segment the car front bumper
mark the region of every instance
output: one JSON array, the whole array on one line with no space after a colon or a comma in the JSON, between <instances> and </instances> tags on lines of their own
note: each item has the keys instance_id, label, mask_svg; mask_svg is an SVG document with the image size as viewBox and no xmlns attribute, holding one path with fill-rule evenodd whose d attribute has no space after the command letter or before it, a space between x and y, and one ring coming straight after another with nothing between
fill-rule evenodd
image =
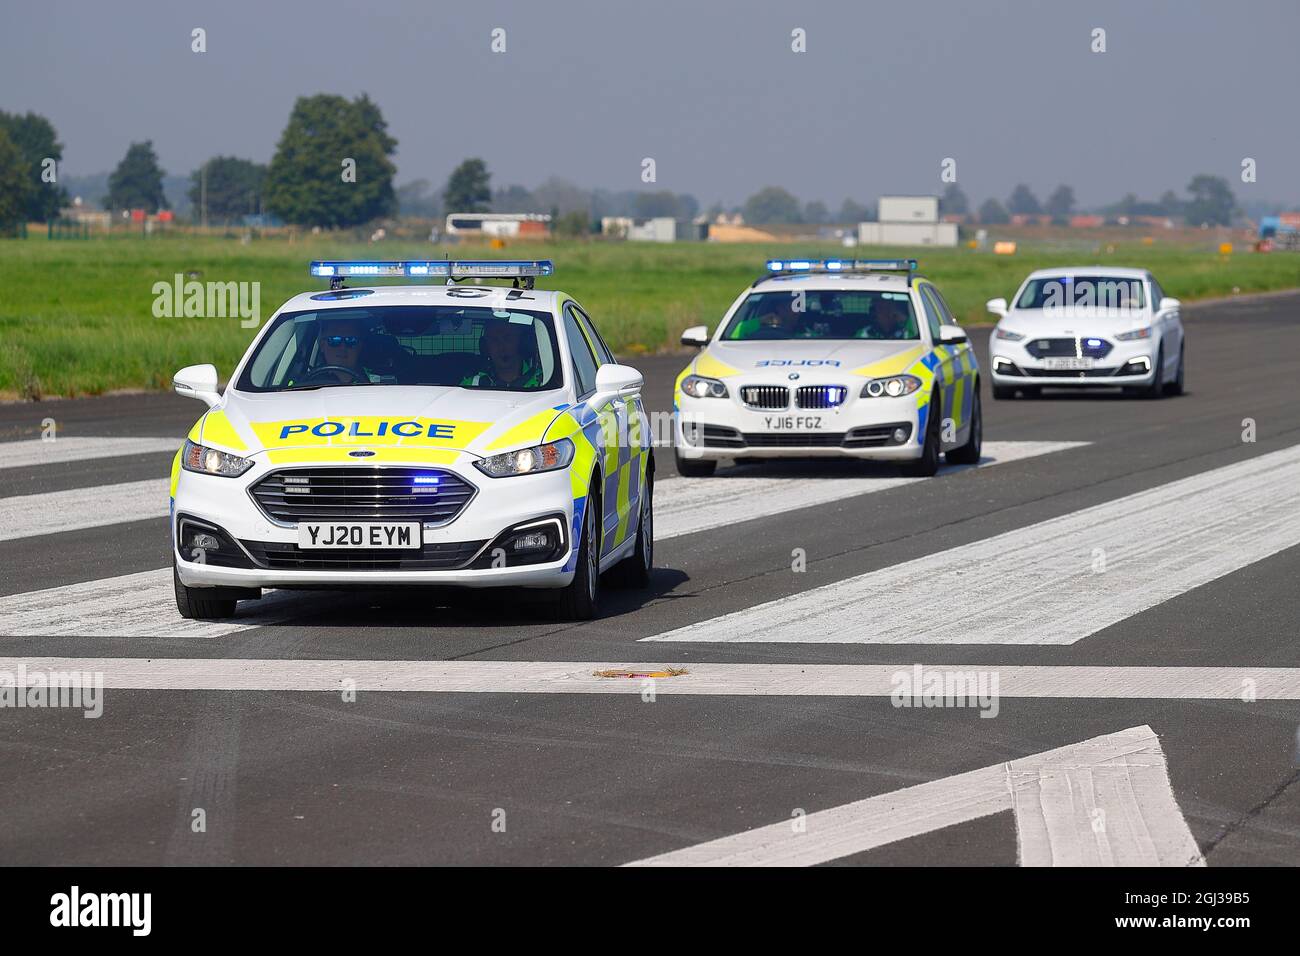
<instances>
[{"instance_id":1,"label":"car front bumper","mask_svg":"<svg viewBox=\"0 0 1300 956\"><path fill-rule=\"evenodd\" d=\"M1029 353L1023 343L994 340L991 344L990 367L991 381L996 386L1019 387L1087 387L1148 386L1155 378L1155 359L1157 344L1151 339L1129 342L1115 341L1106 356L1094 360L1090 369L1054 369L1050 359L1038 358Z\"/></svg>"}]
</instances>

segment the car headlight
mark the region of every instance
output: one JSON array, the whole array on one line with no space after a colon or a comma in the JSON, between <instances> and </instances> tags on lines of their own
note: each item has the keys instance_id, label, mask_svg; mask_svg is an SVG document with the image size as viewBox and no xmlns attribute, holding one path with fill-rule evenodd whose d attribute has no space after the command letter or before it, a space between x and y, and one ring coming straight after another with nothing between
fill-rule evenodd
<instances>
[{"instance_id":1,"label":"car headlight","mask_svg":"<svg viewBox=\"0 0 1300 956\"><path fill-rule=\"evenodd\" d=\"M695 375L688 375L681 383L682 392L690 397L701 398L711 397L716 398L728 398L728 391L724 383L719 380Z\"/></svg>"},{"instance_id":2,"label":"car headlight","mask_svg":"<svg viewBox=\"0 0 1300 956\"><path fill-rule=\"evenodd\" d=\"M239 477L254 465L252 460L233 455L213 448L197 444L187 439L184 445L181 460L182 466L185 470L197 473L226 477Z\"/></svg>"},{"instance_id":3,"label":"car headlight","mask_svg":"<svg viewBox=\"0 0 1300 956\"><path fill-rule=\"evenodd\" d=\"M1128 341L1144 339L1150 338L1152 331L1150 327L1143 327L1141 328L1116 334L1115 338L1119 340Z\"/></svg>"},{"instance_id":4,"label":"car headlight","mask_svg":"<svg viewBox=\"0 0 1300 956\"><path fill-rule=\"evenodd\" d=\"M1014 342L1023 340L1025 335L1003 328L999 326L995 331L995 338Z\"/></svg>"},{"instance_id":5,"label":"car headlight","mask_svg":"<svg viewBox=\"0 0 1300 956\"><path fill-rule=\"evenodd\" d=\"M907 374L871 380L865 384L859 396L867 398L874 397L899 397L911 394L921 387L921 380L915 376Z\"/></svg>"},{"instance_id":6,"label":"car headlight","mask_svg":"<svg viewBox=\"0 0 1300 956\"><path fill-rule=\"evenodd\" d=\"M567 438L556 441L484 458L474 462L475 466L486 475L495 478L544 472L564 468L570 464L574 455L574 443Z\"/></svg>"}]
</instances>

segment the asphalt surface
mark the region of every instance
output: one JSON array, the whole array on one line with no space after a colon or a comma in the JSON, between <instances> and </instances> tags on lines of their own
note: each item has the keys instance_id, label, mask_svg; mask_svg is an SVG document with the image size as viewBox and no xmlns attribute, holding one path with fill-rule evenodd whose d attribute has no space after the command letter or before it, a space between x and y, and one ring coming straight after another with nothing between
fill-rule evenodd
<instances>
[{"instance_id":1,"label":"asphalt surface","mask_svg":"<svg viewBox=\"0 0 1300 956\"><path fill-rule=\"evenodd\" d=\"M147 864L622 864L890 792L1146 724L1159 736L1174 797L1207 864L1300 864L1299 699L1006 697L995 720L967 708L906 709L881 696L655 695L578 693L359 691L354 701L320 690L108 689L99 720L70 709L0 709L6 784L0 788L0 863ZM1289 547L1161 601L1070 644L911 644L641 642L646 638L1030 526L1300 444L1300 294L1188 309L1188 392L1182 397L1144 402L1101 391L996 403L984 384L985 442L1068 441L1087 445L971 469L673 537L658 543L653 584L646 592L607 591L603 618L583 625L549 622L528 602L483 594L446 603L424 595L296 593L289 620L211 637L134 633L110 637L0 633L4 658L587 662L682 666L718 663L1165 667L1300 668L1300 547ZM61 437L184 436L202 406L167 394L0 406L0 495L39 510L42 495L166 476L171 455L156 453L4 468L4 442L40 437L43 419L55 418ZM36 591L168 567L166 518L160 517L0 541L0 603ZM1014 865L1018 857L1013 813L1003 811L827 861L835 864ZM892 477L888 467L816 462L723 468L713 480L720 496L738 478ZM632 361L645 372L647 406L666 410L683 356ZM970 613L959 576L915 581L932 596L936 622ZM672 455L658 454L660 490L673 494ZM988 329L972 334L986 367ZM806 553L807 571L792 572L793 550ZM194 810L203 809L207 828L194 832ZM1248 418L1256 440L1242 441Z\"/></svg>"}]
</instances>

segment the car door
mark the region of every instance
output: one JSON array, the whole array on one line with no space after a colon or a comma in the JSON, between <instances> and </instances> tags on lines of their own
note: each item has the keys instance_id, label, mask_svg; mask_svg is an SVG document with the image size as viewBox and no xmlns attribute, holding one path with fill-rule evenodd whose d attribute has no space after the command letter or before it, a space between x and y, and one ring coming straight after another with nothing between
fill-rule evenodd
<instances>
[{"instance_id":1,"label":"car door","mask_svg":"<svg viewBox=\"0 0 1300 956\"><path fill-rule=\"evenodd\" d=\"M626 538L626 517L629 505L627 496L630 488L627 463L631 460L627 445L627 401L616 397L590 409L596 414L599 425L598 439L603 485L601 490L603 539L602 558L619 545ZM584 400L590 398L595 390L595 375L599 366L611 360L607 352L601 353L603 344L593 332L588 318L578 305L571 301L566 303L564 313L566 333L580 378L590 376L590 389L584 385L579 397Z\"/></svg>"},{"instance_id":2,"label":"car door","mask_svg":"<svg viewBox=\"0 0 1300 956\"><path fill-rule=\"evenodd\" d=\"M962 365L959 360L961 346L944 345L940 341L940 326L946 324L943 310L932 286L928 283L921 283L918 288L930 333L935 364L933 371L941 390L942 417L953 421L953 431L948 433L952 438L943 442L945 446L959 444L965 420L964 400L969 393L962 376Z\"/></svg>"},{"instance_id":3,"label":"car door","mask_svg":"<svg viewBox=\"0 0 1300 956\"><path fill-rule=\"evenodd\" d=\"M1152 315L1152 324L1160 335L1164 350L1166 380L1176 374L1179 351L1182 346L1183 331L1179 312L1161 312L1161 306L1165 296L1162 288L1153 276L1149 276L1149 304Z\"/></svg>"}]
</instances>

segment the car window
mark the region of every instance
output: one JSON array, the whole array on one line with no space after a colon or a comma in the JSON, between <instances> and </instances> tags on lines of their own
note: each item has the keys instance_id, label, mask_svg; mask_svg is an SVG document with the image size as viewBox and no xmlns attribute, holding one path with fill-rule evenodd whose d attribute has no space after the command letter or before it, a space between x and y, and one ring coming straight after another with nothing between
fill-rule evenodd
<instances>
[{"instance_id":1,"label":"car window","mask_svg":"<svg viewBox=\"0 0 1300 956\"><path fill-rule=\"evenodd\" d=\"M940 310L928 285L921 285L920 291L927 322L931 336L932 342L936 343L940 342L940 326L942 322Z\"/></svg>"},{"instance_id":2,"label":"car window","mask_svg":"<svg viewBox=\"0 0 1300 956\"><path fill-rule=\"evenodd\" d=\"M1162 288L1154 277L1150 277L1152 309L1156 311L1160 309L1161 303L1165 295Z\"/></svg>"},{"instance_id":3,"label":"car window","mask_svg":"<svg viewBox=\"0 0 1300 956\"><path fill-rule=\"evenodd\" d=\"M795 340L813 339L834 340L870 339L877 340L918 340L921 336L908 291L838 290L800 290L803 294L795 297L788 291L761 292L751 294L733 315L721 337L725 341Z\"/></svg>"},{"instance_id":4,"label":"car window","mask_svg":"<svg viewBox=\"0 0 1300 956\"><path fill-rule=\"evenodd\" d=\"M617 363L613 354L599 334L589 316L579 307L575 305L571 305L581 325L582 329L588 336L589 340L595 351L598 365Z\"/></svg>"},{"instance_id":5,"label":"car window","mask_svg":"<svg viewBox=\"0 0 1300 956\"><path fill-rule=\"evenodd\" d=\"M1100 275L1065 275L1033 278L1027 282L1016 303L1016 309L1091 308L1107 308L1131 310L1142 309L1145 301L1142 280Z\"/></svg>"},{"instance_id":6,"label":"car window","mask_svg":"<svg viewBox=\"0 0 1300 956\"><path fill-rule=\"evenodd\" d=\"M597 362L588 342L581 330L577 321L574 308L570 305L564 309L564 321L565 331L573 361L575 378L577 383L576 391L579 396L587 395L595 389L595 381Z\"/></svg>"},{"instance_id":7,"label":"car window","mask_svg":"<svg viewBox=\"0 0 1300 956\"><path fill-rule=\"evenodd\" d=\"M925 286L933 296L940 312L940 316L943 324L958 325L955 315L949 307L941 293L935 285Z\"/></svg>"},{"instance_id":8,"label":"car window","mask_svg":"<svg viewBox=\"0 0 1300 956\"><path fill-rule=\"evenodd\" d=\"M339 308L282 313L259 342L235 385L240 390L261 392L330 387L435 385L510 391L534 391L561 387L563 379L553 319L549 313L459 306L388 306L364 308Z\"/></svg>"}]
</instances>

